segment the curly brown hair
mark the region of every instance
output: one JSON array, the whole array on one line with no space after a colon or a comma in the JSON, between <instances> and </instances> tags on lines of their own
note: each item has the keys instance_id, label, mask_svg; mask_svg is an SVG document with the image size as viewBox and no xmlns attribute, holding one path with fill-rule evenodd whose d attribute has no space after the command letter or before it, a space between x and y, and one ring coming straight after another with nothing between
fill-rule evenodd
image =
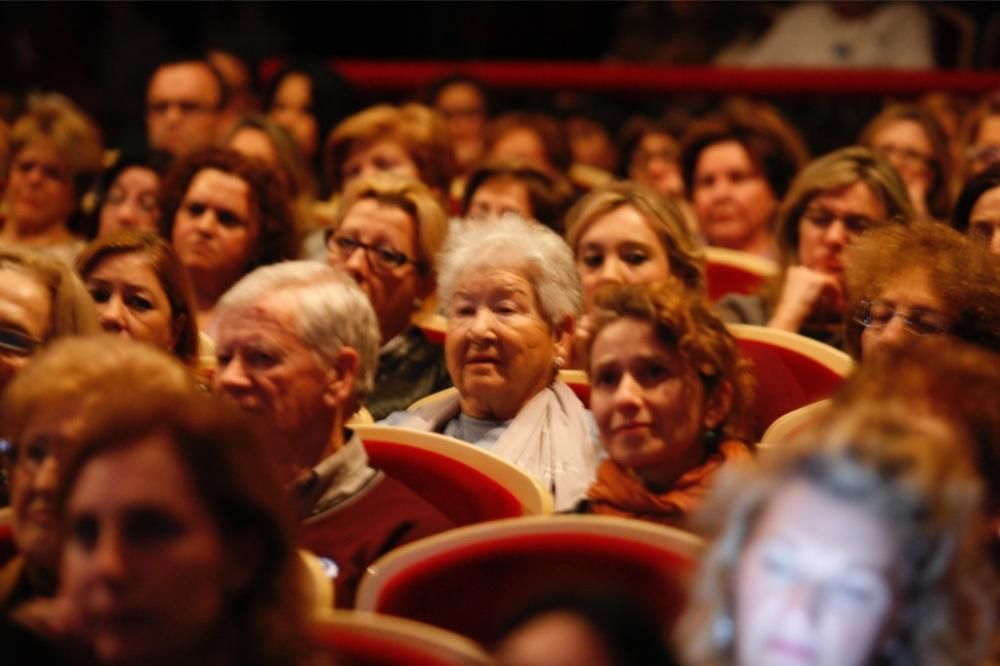
<instances>
[{"instance_id":1,"label":"curly brown hair","mask_svg":"<svg viewBox=\"0 0 1000 666\"><path fill-rule=\"evenodd\" d=\"M712 312L702 297L687 293L675 279L655 284L615 285L598 291L586 354L588 365L593 343L605 327L624 317L651 324L660 343L676 351L701 379L708 400L727 386L733 390L729 410L716 429L728 438L748 442L751 437L751 411L754 383L749 364L742 356L735 340L724 324Z\"/></svg>"},{"instance_id":2,"label":"curly brown hair","mask_svg":"<svg viewBox=\"0 0 1000 666\"><path fill-rule=\"evenodd\" d=\"M167 239L171 239L177 213L195 176L204 169L215 169L237 177L246 182L250 191L250 207L259 224L260 232L256 247L247 270L295 257L297 250L297 233L289 194L281 179L271 168L259 161L249 159L230 149L212 148L181 158L172 164L165 176L161 197L163 205L160 229L161 235Z\"/></svg>"}]
</instances>

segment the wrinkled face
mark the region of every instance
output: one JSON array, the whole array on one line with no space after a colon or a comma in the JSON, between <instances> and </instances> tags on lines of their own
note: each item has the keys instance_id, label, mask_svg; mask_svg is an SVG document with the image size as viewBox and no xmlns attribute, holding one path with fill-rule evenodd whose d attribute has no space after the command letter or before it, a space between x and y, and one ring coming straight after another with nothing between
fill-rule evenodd
<instances>
[{"instance_id":1,"label":"wrinkled face","mask_svg":"<svg viewBox=\"0 0 1000 666\"><path fill-rule=\"evenodd\" d=\"M884 154L889 161L902 177L907 186L920 185L925 189L930 187L933 173L931 166L934 157L933 146L929 137L918 122L910 120L898 120L887 124L872 136L872 148Z\"/></svg>"},{"instance_id":2,"label":"wrinkled face","mask_svg":"<svg viewBox=\"0 0 1000 666\"><path fill-rule=\"evenodd\" d=\"M107 331L129 338L149 343L169 352L173 350L179 330L174 324L170 301L157 275L150 265L148 259L141 254L133 252L112 254L102 260L85 279L85 284L95 303L101 325Z\"/></svg>"},{"instance_id":3,"label":"wrinkled face","mask_svg":"<svg viewBox=\"0 0 1000 666\"><path fill-rule=\"evenodd\" d=\"M505 214L514 213L526 219L530 219L534 217L529 193L526 185L516 179L507 177L495 177L485 180L475 191L471 199L467 216L471 218L490 221L495 221Z\"/></svg>"},{"instance_id":4,"label":"wrinkled face","mask_svg":"<svg viewBox=\"0 0 1000 666\"><path fill-rule=\"evenodd\" d=\"M822 491L805 481L793 481L779 491L771 501L746 544L737 566L734 586L737 665L746 666L808 665L813 666L862 666L873 662L872 658L884 638L895 607L896 592L893 578L901 553L892 532L892 526L862 507Z\"/></svg>"},{"instance_id":5,"label":"wrinkled face","mask_svg":"<svg viewBox=\"0 0 1000 666\"><path fill-rule=\"evenodd\" d=\"M327 245L327 263L333 267L345 271L357 282L368 297L378 318L384 342L405 330L418 298L425 296L428 286L414 262L420 259L416 225L411 217L402 209L370 199L362 199L352 206ZM387 250L392 254L406 258L406 262L395 266L380 260L380 250ZM355 243L367 245L368 250Z\"/></svg>"},{"instance_id":6,"label":"wrinkled face","mask_svg":"<svg viewBox=\"0 0 1000 666\"><path fill-rule=\"evenodd\" d=\"M670 275L669 259L662 243L641 213L631 206L625 204L595 219L580 236L575 252L577 269L580 275L584 294L585 310L591 310L596 292L605 285L650 283L664 279Z\"/></svg>"},{"instance_id":7,"label":"wrinkled face","mask_svg":"<svg viewBox=\"0 0 1000 666\"><path fill-rule=\"evenodd\" d=\"M191 181L183 200L176 213L172 236L172 243L180 260L197 284L201 276L229 286L245 273L253 260L260 232L260 224L251 208L249 184L240 177L209 167L198 172Z\"/></svg>"},{"instance_id":8,"label":"wrinkled face","mask_svg":"<svg viewBox=\"0 0 1000 666\"><path fill-rule=\"evenodd\" d=\"M799 261L804 267L844 279L843 251L846 245L858 237L867 229L887 219L887 211L866 183L859 181L847 187L818 194L807 205L799 220L799 243L798 247Z\"/></svg>"},{"instance_id":9,"label":"wrinkled face","mask_svg":"<svg viewBox=\"0 0 1000 666\"><path fill-rule=\"evenodd\" d=\"M709 244L738 250L748 246L754 240L769 233L769 227L778 201L769 184L754 164L747 150L737 141L724 141L707 147L701 151L695 167L692 197L696 213Z\"/></svg>"},{"instance_id":10,"label":"wrinkled face","mask_svg":"<svg viewBox=\"0 0 1000 666\"><path fill-rule=\"evenodd\" d=\"M227 593L233 590L240 565L229 560L219 529L197 492L189 472L181 464L166 434L149 434L121 448L98 455L84 465L67 500L61 579L65 594L80 614L88 643L101 663L192 663L206 639L224 619Z\"/></svg>"},{"instance_id":11,"label":"wrinkled face","mask_svg":"<svg viewBox=\"0 0 1000 666\"><path fill-rule=\"evenodd\" d=\"M160 212L159 197L161 183L159 175L151 169L140 166L132 166L123 170L111 185L100 210L98 237L126 228L154 232L158 229Z\"/></svg>"},{"instance_id":12,"label":"wrinkled face","mask_svg":"<svg viewBox=\"0 0 1000 666\"><path fill-rule=\"evenodd\" d=\"M183 156L212 146L215 141L220 112L219 84L209 68L204 64L192 62L163 66L156 70L150 82L147 92L147 107L146 118L148 138L150 147L168 152L176 156Z\"/></svg>"},{"instance_id":13,"label":"wrinkled face","mask_svg":"<svg viewBox=\"0 0 1000 666\"><path fill-rule=\"evenodd\" d=\"M257 159L276 169L281 170L277 152L268 135L262 130L250 127L243 127L230 137L228 147L247 157Z\"/></svg>"},{"instance_id":14,"label":"wrinkled face","mask_svg":"<svg viewBox=\"0 0 1000 666\"><path fill-rule=\"evenodd\" d=\"M679 163L679 147L676 141L669 135L654 132L645 134L641 139L632 157L629 170L631 179L648 186L663 196L672 197L679 197L684 195L684 185Z\"/></svg>"},{"instance_id":15,"label":"wrinkled face","mask_svg":"<svg viewBox=\"0 0 1000 666\"><path fill-rule=\"evenodd\" d=\"M350 153L341 168L342 184L342 190L346 189L350 184L361 178L384 172L420 180L421 175L418 166L403 146L393 140L385 139L358 148Z\"/></svg>"},{"instance_id":16,"label":"wrinkled face","mask_svg":"<svg viewBox=\"0 0 1000 666\"><path fill-rule=\"evenodd\" d=\"M39 138L31 142L13 157L4 198L10 219L16 221L19 231L40 232L66 224L75 207L74 183L69 167L55 144L46 139Z\"/></svg>"},{"instance_id":17,"label":"wrinkled face","mask_svg":"<svg viewBox=\"0 0 1000 666\"><path fill-rule=\"evenodd\" d=\"M0 389L4 388L17 372L27 365L38 348L50 335L51 303L49 291L31 275L15 268L0 268Z\"/></svg>"},{"instance_id":18,"label":"wrinkled face","mask_svg":"<svg viewBox=\"0 0 1000 666\"><path fill-rule=\"evenodd\" d=\"M292 134L306 159L311 159L318 149L318 125L312 111L311 81L303 74L294 72L285 76L277 88L268 114L270 119L287 129Z\"/></svg>"},{"instance_id":19,"label":"wrinkled face","mask_svg":"<svg viewBox=\"0 0 1000 666\"><path fill-rule=\"evenodd\" d=\"M15 543L30 565L44 571L54 573L58 566L57 494L59 479L59 459L64 450L77 440L84 424L82 408L77 403L58 400L53 403L37 406L16 445L17 459L11 470L11 493L12 521Z\"/></svg>"},{"instance_id":20,"label":"wrinkled face","mask_svg":"<svg viewBox=\"0 0 1000 666\"><path fill-rule=\"evenodd\" d=\"M542 138L533 130L527 127L513 127L507 131L494 142L489 155L490 159L511 159L520 160L544 172L549 173L556 171L550 159Z\"/></svg>"},{"instance_id":21,"label":"wrinkled face","mask_svg":"<svg viewBox=\"0 0 1000 666\"><path fill-rule=\"evenodd\" d=\"M670 484L684 472L698 465L704 456L703 432L716 423L706 423L704 388L694 369L676 352L658 341L651 323L623 317L600 330L592 345L589 372L591 379L591 407L605 448L610 458L625 468L635 471L650 487L665 490L662 485Z\"/></svg>"},{"instance_id":22,"label":"wrinkled face","mask_svg":"<svg viewBox=\"0 0 1000 666\"><path fill-rule=\"evenodd\" d=\"M553 377L556 356L560 353L556 335L542 314L534 287L522 274L509 269L485 269L469 268L461 275L453 297L447 305L446 362L452 380L459 391L463 414L478 418L511 418L532 397L548 385Z\"/></svg>"},{"instance_id":23,"label":"wrinkled face","mask_svg":"<svg viewBox=\"0 0 1000 666\"><path fill-rule=\"evenodd\" d=\"M1000 186L987 191L980 196L970 212L968 232L971 237L988 245L992 253L1000 255Z\"/></svg>"},{"instance_id":24,"label":"wrinkled face","mask_svg":"<svg viewBox=\"0 0 1000 666\"><path fill-rule=\"evenodd\" d=\"M495 655L499 666L611 666L614 662L598 633L579 617L569 612L552 611L539 616L518 628L501 643Z\"/></svg>"},{"instance_id":25,"label":"wrinkled face","mask_svg":"<svg viewBox=\"0 0 1000 666\"><path fill-rule=\"evenodd\" d=\"M863 358L886 348L900 345L915 335L946 334L952 322L946 305L931 284L927 270L920 266L898 274L872 303L869 309L869 325L863 329L860 340Z\"/></svg>"}]
</instances>

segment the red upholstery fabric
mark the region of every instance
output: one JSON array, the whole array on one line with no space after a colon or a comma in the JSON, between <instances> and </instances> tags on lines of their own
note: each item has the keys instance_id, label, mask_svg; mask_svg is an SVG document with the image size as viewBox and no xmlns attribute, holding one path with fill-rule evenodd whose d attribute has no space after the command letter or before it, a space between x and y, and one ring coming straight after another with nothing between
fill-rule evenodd
<instances>
[{"instance_id":1,"label":"red upholstery fabric","mask_svg":"<svg viewBox=\"0 0 1000 666\"><path fill-rule=\"evenodd\" d=\"M737 342L744 357L752 363L752 372L757 382L753 408L757 439L777 418L793 410L815 401L830 397L843 381L842 377L816 361L793 350L759 341L738 338Z\"/></svg>"},{"instance_id":2,"label":"red upholstery fabric","mask_svg":"<svg viewBox=\"0 0 1000 666\"><path fill-rule=\"evenodd\" d=\"M461 547L425 560L388 580L376 611L406 617L454 631L487 645L498 638L500 623L540 595L570 590L608 590L632 595L667 626L674 621L683 606L684 590L683 580L693 571L694 563L686 557L646 544L614 536L557 533L511 536Z\"/></svg>"},{"instance_id":3,"label":"red upholstery fabric","mask_svg":"<svg viewBox=\"0 0 1000 666\"><path fill-rule=\"evenodd\" d=\"M10 561L17 553L17 548L14 541L13 530L11 523L2 523L0 526L0 566Z\"/></svg>"},{"instance_id":4,"label":"red upholstery fabric","mask_svg":"<svg viewBox=\"0 0 1000 666\"><path fill-rule=\"evenodd\" d=\"M748 295L756 292L766 278L753 272L732 265L709 262L706 265L706 275L709 299L714 302L726 294L732 293Z\"/></svg>"},{"instance_id":5,"label":"red upholstery fabric","mask_svg":"<svg viewBox=\"0 0 1000 666\"><path fill-rule=\"evenodd\" d=\"M523 509L517 498L503 486L476 469L448 457L424 450L391 442L367 439L364 443L372 465L408 487L444 514L458 527L495 519L523 516Z\"/></svg>"}]
</instances>

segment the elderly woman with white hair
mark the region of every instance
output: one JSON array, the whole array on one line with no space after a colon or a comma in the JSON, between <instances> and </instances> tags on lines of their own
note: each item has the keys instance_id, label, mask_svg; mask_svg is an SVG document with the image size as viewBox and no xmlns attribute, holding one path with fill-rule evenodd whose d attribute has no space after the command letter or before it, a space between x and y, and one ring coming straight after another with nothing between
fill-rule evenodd
<instances>
[{"instance_id":1,"label":"elderly woman with white hair","mask_svg":"<svg viewBox=\"0 0 1000 666\"><path fill-rule=\"evenodd\" d=\"M481 446L527 470L555 494L557 509L568 509L583 496L593 478L598 459L592 417L570 388L556 379L569 354L574 325L582 306L581 289L571 250L553 231L510 215L490 225L469 224L449 240L439 262L439 300L447 318L445 353L447 368L457 391L406 412L391 415L386 423L439 432Z\"/></svg>"}]
</instances>

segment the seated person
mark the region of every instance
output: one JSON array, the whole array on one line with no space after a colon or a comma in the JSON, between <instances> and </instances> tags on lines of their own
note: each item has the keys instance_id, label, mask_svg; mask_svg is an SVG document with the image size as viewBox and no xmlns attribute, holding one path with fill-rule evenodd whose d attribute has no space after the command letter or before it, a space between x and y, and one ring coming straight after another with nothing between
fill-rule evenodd
<instances>
[{"instance_id":1,"label":"seated person","mask_svg":"<svg viewBox=\"0 0 1000 666\"><path fill-rule=\"evenodd\" d=\"M438 432L481 446L524 469L553 493L557 509L569 509L584 495L597 466L597 453L590 414L570 388L556 378L568 359L575 321L581 310L580 286L570 250L556 234L545 227L509 215L496 223L467 225L450 239L441 257L439 297L447 318L445 349L446 365L458 392L449 392L409 412L396 412L386 419L387 424Z\"/></svg>"},{"instance_id":2,"label":"seated person","mask_svg":"<svg viewBox=\"0 0 1000 666\"><path fill-rule=\"evenodd\" d=\"M555 118L545 113L523 112L510 112L491 121L486 130L486 160L498 160L515 159L529 164L541 171L552 174L565 175L569 170L573 160L568 139L563 128Z\"/></svg>"},{"instance_id":3,"label":"seated person","mask_svg":"<svg viewBox=\"0 0 1000 666\"><path fill-rule=\"evenodd\" d=\"M577 508L578 512L631 517L669 525L681 525L689 514L700 506L718 470L730 460L748 459L749 413L753 380L733 338L698 296L685 295L681 286L672 281L651 285L634 285L604 289L599 294L593 316L588 368L591 385L591 406L607 456L598 469L596 483L589 488L586 499Z\"/></svg>"},{"instance_id":4,"label":"seated person","mask_svg":"<svg viewBox=\"0 0 1000 666\"><path fill-rule=\"evenodd\" d=\"M126 155L122 154L102 175L98 190L98 201L96 207L96 236L100 237L124 229L135 229L154 233L158 231L161 212L160 199L163 172L167 158L166 154L155 154L145 158L138 155Z\"/></svg>"},{"instance_id":5,"label":"seated person","mask_svg":"<svg viewBox=\"0 0 1000 666\"><path fill-rule=\"evenodd\" d=\"M969 180L962 190L955 205L952 218L952 226L989 248L992 253L1000 255L1000 163L990 166Z\"/></svg>"},{"instance_id":6,"label":"seated person","mask_svg":"<svg viewBox=\"0 0 1000 666\"><path fill-rule=\"evenodd\" d=\"M454 526L443 515L403 485L370 466L362 441L345 426L373 388L379 337L375 314L363 292L348 276L317 262L298 261L260 268L239 281L220 301L215 391L233 399L244 410L260 417L260 424L302 522L299 544L336 564L336 604L351 608L357 584L366 567L394 547Z\"/></svg>"},{"instance_id":7,"label":"seated person","mask_svg":"<svg viewBox=\"0 0 1000 666\"><path fill-rule=\"evenodd\" d=\"M842 331L846 305L845 274L850 269L844 254L845 248L870 228L888 223L906 225L915 218L903 180L887 161L861 147L849 147L825 155L806 166L793 182L778 212L777 237L780 259L780 273L755 295L726 295L714 306L723 321L765 326L801 334L838 347L843 345Z\"/></svg>"},{"instance_id":8,"label":"seated person","mask_svg":"<svg viewBox=\"0 0 1000 666\"><path fill-rule=\"evenodd\" d=\"M848 249L845 256L850 269L847 275L848 312L853 314L846 322L845 348L856 359L867 358L874 352L906 342L914 336L939 335L960 339L1000 353L1000 262L983 247L949 227L935 222L916 222L908 227L893 225L871 230Z\"/></svg>"},{"instance_id":9,"label":"seated person","mask_svg":"<svg viewBox=\"0 0 1000 666\"><path fill-rule=\"evenodd\" d=\"M30 624L43 620L50 608L24 604L37 598L51 596L56 590L59 538L56 519L57 489L61 474L61 457L77 440L82 428L96 415L106 411L119 411L118 404L124 394L139 391L171 396L193 391L194 383L187 369L171 357L151 347L101 334L87 337L69 337L55 342L22 371L8 386L0 403L1 434L12 446L9 461L11 484L11 524L18 555L0 570L0 609L10 612L17 607L20 619Z\"/></svg>"},{"instance_id":10,"label":"seated person","mask_svg":"<svg viewBox=\"0 0 1000 666\"><path fill-rule=\"evenodd\" d=\"M574 197L574 193L568 181L557 175L540 170L525 162L507 159L484 163L471 172L465 186L461 202L460 215L467 219L497 220L505 213L514 213L526 219L533 219L561 234L563 233L563 219Z\"/></svg>"},{"instance_id":11,"label":"seated person","mask_svg":"<svg viewBox=\"0 0 1000 666\"><path fill-rule=\"evenodd\" d=\"M918 426L910 413L887 410L885 404L871 404L833 413L793 441L784 443L762 456L759 466L734 466L722 473L704 513L704 527L709 541L686 613L676 632L687 663L759 666L783 663L835 664L845 666L872 664L984 664L997 597L979 540L981 493L966 450L939 428Z\"/></svg>"}]
</instances>

